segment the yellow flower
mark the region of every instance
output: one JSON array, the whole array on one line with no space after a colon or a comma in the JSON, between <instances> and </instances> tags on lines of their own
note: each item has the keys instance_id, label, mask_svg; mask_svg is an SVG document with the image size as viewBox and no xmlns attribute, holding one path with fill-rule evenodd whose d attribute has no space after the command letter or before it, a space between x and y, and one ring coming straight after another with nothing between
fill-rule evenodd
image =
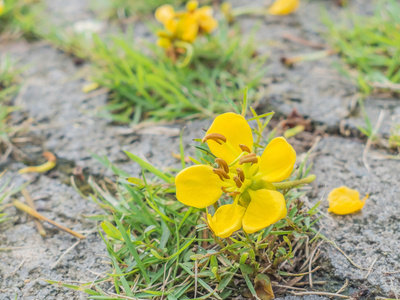
<instances>
[{"instance_id":1,"label":"yellow flower","mask_svg":"<svg viewBox=\"0 0 400 300\"><path fill-rule=\"evenodd\" d=\"M170 41L179 40L191 43L197 38L198 34L205 32L210 33L216 29L218 25L217 21L212 16L213 12L212 8L208 6L198 8L198 1L189 1L186 6L187 11L181 12L175 12L173 7L170 5L163 5L156 10L155 16L158 21L163 24L165 28L170 34ZM167 41L160 41L159 44L165 47Z\"/></svg>"},{"instance_id":2,"label":"yellow flower","mask_svg":"<svg viewBox=\"0 0 400 300\"><path fill-rule=\"evenodd\" d=\"M290 14L294 12L298 9L300 2L299 0L276 0L268 10L268 13L272 15L285 15Z\"/></svg>"},{"instance_id":3,"label":"yellow flower","mask_svg":"<svg viewBox=\"0 0 400 300\"><path fill-rule=\"evenodd\" d=\"M216 203L223 193L235 197L233 204L224 205L218 208L214 216L208 215L208 223L215 234L220 237L226 237L242 227L246 233L256 232L278 221L286 216L287 212L285 199L282 194L276 191L272 183L284 180L290 176L296 160L296 153L292 146L282 137L274 138L267 146L261 156L257 156L253 151L253 138L251 128L243 116L232 113L226 113L217 117L212 124L203 139L208 145L212 153L217 157L215 161L218 168L207 165L195 165L180 171L176 177L176 195L178 200L184 204L198 208L204 208Z\"/></svg>"},{"instance_id":4,"label":"yellow flower","mask_svg":"<svg viewBox=\"0 0 400 300\"><path fill-rule=\"evenodd\" d=\"M0 15L3 13L4 9L4 4L3 0L0 0Z\"/></svg>"},{"instance_id":5,"label":"yellow flower","mask_svg":"<svg viewBox=\"0 0 400 300\"><path fill-rule=\"evenodd\" d=\"M365 204L366 199L369 197L368 193L363 200L360 200L359 193L358 191L349 188L345 186L341 186L341 187L333 189L328 196L329 207L328 211L340 215L344 215L353 213L363 208Z\"/></svg>"}]
</instances>

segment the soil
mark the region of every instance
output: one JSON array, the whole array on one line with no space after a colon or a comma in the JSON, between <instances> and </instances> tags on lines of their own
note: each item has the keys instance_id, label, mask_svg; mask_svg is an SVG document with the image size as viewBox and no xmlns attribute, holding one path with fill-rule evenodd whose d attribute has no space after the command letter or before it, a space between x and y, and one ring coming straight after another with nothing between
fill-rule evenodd
<instances>
[{"instance_id":1,"label":"soil","mask_svg":"<svg viewBox=\"0 0 400 300\"><path fill-rule=\"evenodd\" d=\"M171 153L179 153L179 133L185 125L183 142L188 153L193 153L192 138L203 136L203 129L208 127L212 120L203 120L173 124L143 124L139 127L115 125L98 115L106 103L108 94L82 93L88 72L86 64L76 66L73 58L43 42L11 41L0 45L0 52L10 53L21 65L29 67L25 74L25 82L15 101L24 111L14 116L16 122L28 117L34 120L30 137L33 141L21 148L27 156L23 160L26 165L42 162L41 154L44 150L56 153L59 163L56 169L41 175L18 175L17 171L25 164L10 157L0 168L10 170L4 175L16 185L29 181L33 182L27 188L34 200L38 211L50 218L80 233L92 233L69 251L78 239L45 223L47 235L44 239L39 235L31 218L12 207L6 209L11 219L0 225L0 299L86 299L86 294L46 283L43 279L57 280L65 282L92 282L110 270L106 249L96 230L98 224L86 217L100 212L98 206L81 197L70 184L70 176L79 169L85 178L79 185L84 186L89 175L99 178L112 177L112 172L97 161L92 155L104 156L134 177L140 173L139 167L128 159L122 150L135 153L158 167L167 169L181 164ZM332 188L344 185L358 189L363 196L369 192L370 196L362 212L346 216L327 215L322 221L322 232L363 269L356 268L335 248L325 242L322 269L312 277L314 281L327 280L323 290L334 293L349 279L346 291L362 300L379 296L394 298L400 296L400 273L392 273L400 269L400 186L400 161L376 159L377 155L384 156L386 152L372 149L363 160L365 141L356 129L357 125L363 124L363 118L353 104L358 92L356 86L340 75L334 64L341 62L337 54L313 61L300 62L289 68L282 65L281 58L319 51L285 38L287 33L317 44L328 44L324 38L324 28L317 17L322 4L334 19L341 14L341 9L332 1L303 1L297 14L285 17L258 18L242 17L237 20L245 34L259 25L256 37L260 53L269 53L269 71L263 81L266 92L257 109L264 112L274 109L278 117L285 117L295 108L312 123L312 129L290 139L300 156L314 144L318 136L321 137L311 158L317 179L312 185L308 197L310 204L322 200L321 210L326 213L327 205L326 196ZM96 17L89 7L88 1L48 1L49 18L55 23L70 26L79 21L90 21ZM387 113L380 131L388 136L392 120L400 115L399 98L370 97L365 104L374 125L382 108ZM350 1L351 9L364 13L371 12L372 2ZM283 299L325 299L325 297L310 295L302 297L288 295ZM248 1L231 1L235 7ZM253 1L251 5L264 5L263 1Z\"/></svg>"}]
</instances>

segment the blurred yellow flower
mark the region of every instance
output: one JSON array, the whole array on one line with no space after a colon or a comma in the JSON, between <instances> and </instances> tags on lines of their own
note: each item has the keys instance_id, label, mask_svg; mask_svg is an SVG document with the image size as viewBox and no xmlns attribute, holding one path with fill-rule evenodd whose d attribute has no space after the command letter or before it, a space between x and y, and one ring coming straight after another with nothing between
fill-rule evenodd
<instances>
[{"instance_id":1,"label":"blurred yellow flower","mask_svg":"<svg viewBox=\"0 0 400 300\"><path fill-rule=\"evenodd\" d=\"M222 238L228 237L235 231L242 227L246 233L253 233L275 223L287 215L286 203L283 195L276 191L272 183L283 181L291 175L296 159L296 153L292 146L282 137L274 138L267 146L261 156L257 156L253 151L253 138L251 128L243 116L233 113L226 113L216 117L202 141L207 143L211 152L217 157L215 161L217 168L207 165L195 165L182 170L176 177L176 195L178 200L184 204L198 208L204 208L216 203L224 192L235 198L234 203L221 206L216 210L214 216L207 215L209 225L215 234Z\"/></svg>"},{"instance_id":2,"label":"blurred yellow flower","mask_svg":"<svg viewBox=\"0 0 400 300\"><path fill-rule=\"evenodd\" d=\"M341 187L333 189L328 196L329 207L328 211L340 215L344 215L353 213L363 208L365 204L366 199L369 197L368 193L363 200L360 200L359 193L358 191L349 188L345 186L341 186Z\"/></svg>"},{"instance_id":3,"label":"blurred yellow flower","mask_svg":"<svg viewBox=\"0 0 400 300\"><path fill-rule=\"evenodd\" d=\"M213 12L212 8L209 6L198 8L198 1L189 1L186 6L186 11L176 12L172 6L167 4L158 8L155 13L155 18L164 25L165 31L163 31L162 35L157 43L160 47L169 48L175 40L178 40L186 42L193 43L199 34L210 33L216 29L219 23L212 16ZM169 42L166 41L167 38Z\"/></svg>"},{"instance_id":4,"label":"blurred yellow flower","mask_svg":"<svg viewBox=\"0 0 400 300\"><path fill-rule=\"evenodd\" d=\"M290 14L294 12L298 9L300 2L299 0L276 0L268 10L269 15L285 15Z\"/></svg>"},{"instance_id":5,"label":"blurred yellow flower","mask_svg":"<svg viewBox=\"0 0 400 300\"><path fill-rule=\"evenodd\" d=\"M0 0L0 15L3 13L4 9L4 1L2 0Z\"/></svg>"}]
</instances>

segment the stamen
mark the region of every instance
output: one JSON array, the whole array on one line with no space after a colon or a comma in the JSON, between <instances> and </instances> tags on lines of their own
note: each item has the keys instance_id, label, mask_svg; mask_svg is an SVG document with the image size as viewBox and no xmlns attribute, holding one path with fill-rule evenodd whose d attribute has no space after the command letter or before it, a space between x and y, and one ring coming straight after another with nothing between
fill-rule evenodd
<instances>
[{"instance_id":1,"label":"stamen","mask_svg":"<svg viewBox=\"0 0 400 300\"><path fill-rule=\"evenodd\" d=\"M240 188L242 186L242 182L240 180L238 176L234 176L233 179L237 187Z\"/></svg>"},{"instance_id":2,"label":"stamen","mask_svg":"<svg viewBox=\"0 0 400 300\"><path fill-rule=\"evenodd\" d=\"M240 158L239 163L240 165L246 163L257 163L258 161L258 159L255 153L251 153L251 154L246 155Z\"/></svg>"},{"instance_id":3,"label":"stamen","mask_svg":"<svg viewBox=\"0 0 400 300\"><path fill-rule=\"evenodd\" d=\"M224 170L220 169L213 169L213 172L219 176L221 180L227 179L231 179L230 178L226 172Z\"/></svg>"},{"instance_id":4,"label":"stamen","mask_svg":"<svg viewBox=\"0 0 400 300\"><path fill-rule=\"evenodd\" d=\"M243 152L246 152L251 153L251 151L247 146L243 144L239 144L239 146Z\"/></svg>"},{"instance_id":5,"label":"stamen","mask_svg":"<svg viewBox=\"0 0 400 300\"><path fill-rule=\"evenodd\" d=\"M244 182L245 178L245 176L243 170L241 168L237 168L236 170L239 178L241 182Z\"/></svg>"},{"instance_id":6,"label":"stamen","mask_svg":"<svg viewBox=\"0 0 400 300\"><path fill-rule=\"evenodd\" d=\"M227 173L229 173L229 169L228 164L224 160L220 158L216 158L215 161L220 167L221 168Z\"/></svg>"},{"instance_id":7,"label":"stamen","mask_svg":"<svg viewBox=\"0 0 400 300\"><path fill-rule=\"evenodd\" d=\"M229 192L226 187L221 187L222 191L225 193L229 193Z\"/></svg>"},{"instance_id":8,"label":"stamen","mask_svg":"<svg viewBox=\"0 0 400 300\"><path fill-rule=\"evenodd\" d=\"M241 192L237 191L235 191L227 194L230 196L234 196L233 197L237 196L241 194Z\"/></svg>"},{"instance_id":9,"label":"stamen","mask_svg":"<svg viewBox=\"0 0 400 300\"><path fill-rule=\"evenodd\" d=\"M213 140L219 144L221 145L222 144L221 141L226 142L226 138L221 134L217 133L209 133L211 134L207 134L202 140L202 143L204 143L208 140Z\"/></svg>"}]
</instances>

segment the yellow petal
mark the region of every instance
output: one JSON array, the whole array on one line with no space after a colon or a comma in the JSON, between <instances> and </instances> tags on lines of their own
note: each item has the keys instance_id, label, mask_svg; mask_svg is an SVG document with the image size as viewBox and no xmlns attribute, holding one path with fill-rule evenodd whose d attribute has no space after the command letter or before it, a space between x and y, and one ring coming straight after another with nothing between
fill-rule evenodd
<instances>
[{"instance_id":1,"label":"yellow petal","mask_svg":"<svg viewBox=\"0 0 400 300\"><path fill-rule=\"evenodd\" d=\"M263 174L263 180L270 182L279 182L289 177L293 169L294 165L296 161L296 153L292 146L282 137L272 139L265 149L260 159L259 164L260 168L259 172Z\"/></svg>"},{"instance_id":2,"label":"yellow petal","mask_svg":"<svg viewBox=\"0 0 400 300\"><path fill-rule=\"evenodd\" d=\"M200 22L200 27L204 32L209 33L213 32L218 26L218 22L213 18L209 18L205 19L201 19Z\"/></svg>"},{"instance_id":3,"label":"yellow petal","mask_svg":"<svg viewBox=\"0 0 400 300\"><path fill-rule=\"evenodd\" d=\"M196 10L195 13L198 17L211 17L213 13L213 8L210 6L202 6L202 7Z\"/></svg>"},{"instance_id":4,"label":"yellow petal","mask_svg":"<svg viewBox=\"0 0 400 300\"><path fill-rule=\"evenodd\" d=\"M271 190L261 189L256 191L248 190L251 200L249 205L244 216L242 224L245 232L249 233L253 233L269 226L284 218L287 214L286 203L284 197L281 193Z\"/></svg>"},{"instance_id":5,"label":"yellow petal","mask_svg":"<svg viewBox=\"0 0 400 300\"><path fill-rule=\"evenodd\" d=\"M165 29L173 35L176 35L178 28L178 24L179 24L178 20L174 19L170 19L164 23Z\"/></svg>"},{"instance_id":6,"label":"yellow petal","mask_svg":"<svg viewBox=\"0 0 400 300\"><path fill-rule=\"evenodd\" d=\"M226 143L219 144L213 140L208 140L207 143L212 153L216 156L225 160L229 164L239 156L242 151L239 145L242 144L247 146L251 151L253 147L253 138L251 129L245 118L239 114L231 113L227 113L217 116L206 134L215 133L222 134L226 139Z\"/></svg>"},{"instance_id":7,"label":"yellow petal","mask_svg":"<svg viewBox=\"0 0 400 300\"><path fill-rule=\"evenodd\" d=\"M198 23L196 19L193 15L189 15L184 16L179 22L177 31L179 31L178 36L181 40L192 43L196 38L198 33L199 27Z\"/></svg>"},{"instance_id":8,"label":"yellow petal","mask_svg":"<svg viewBox=\"0 0 400 300\"><path fill-rule=\"evenodd\" d=\"M225 238L230 236L233 232L238 230L241 228L243 216L246 210L245 208L235 203L234 204L230 204L219 207L213 216L207 213L207 219L210 227L214 233L216 235L221 238Z\"/></svg>"},{"instance_id":9,"label":"yellow petal","mask_svg":"<svg viewBox=\"0 0 400 300\"><path fill-rule=\"evenodd\" d=\"M198 2L193 0L192 0L188 2L187 1L186 8L189 12L192 12L196 10L198 6Z\"/></svg>"},{"instance_id":10,"label":"yellow petal","mask_svg":"<svg viewBox=\"0 0 400 300\"><path fill-rule=\"evenodd\" d=\"M299 0L276 0L268 10L268 13L272 15L286 15L294 12L298 9L300 2Z\"/></svg>"},{"instance_id":11,"label":"yellow petal","mask_svg":"<svg viewBox=\"0 0 400 300\"><path fill-rule=\"evenodd\" d=\"M195 11L194 13L196 18L198 19L200 28L205 32L210 33L215 30L218 26L218 24L217 20L213 18L213 11L212 7L208 6L203 6Z\"/></svg>"},{"instance_id":12,"label":"yellow petal","mask_svg":"<svg viewBox=\"0 0 400 300\"><path fill-rule=\"evenodd\" d=\"M3 13L4 9L4 4L3 0L0 0L0 15Z\"/></svg>"},{"instance_id":13,"label":"yellow petal","mask_svg":"<svg viewBox=\"0 0 400 300\"><path fill-rule=\"evenodd\" d=\"M362 209L365 204L365 202L368 197L368 195L361 201L359 197L359 192L353 189L344 186L337 188L333 189L328 195L329 207L328 211L332 212L336 214L343 215L350 214Z\"/></svg>"},{"instance_id":14,"label":"yellow petal","mask_svg":"<svg viewBox=\"0 0 400 300\"><path fill-rule=\"evenodd\" d=\"M155 17L157 20L158 21L163 24L167 23L168 21L174 18L175 14L174 8L170 5L166 4L161 6L155 11Z\"/></svg>"},{"instance_id":15,"label":"yellow petal","mask_svg":"<svg viewBox=\"0 0 400 300\"><path fill-rule=\"evenodd\" d=\"M172 44L172 43L170 39L165 37L162 37L157 40L157 44L158 46L166 49L169 48Z\"/></svg>"},{"instance_id":16,"label":"yellow petal","mask_svg":"<svg viewBox=\"0 0 400 300\"><path fill-rule=\"evenodd\" d=\"M221 181L218 175L215 174L212 167L205 165L196 165L187 168L178 173L175 180L176 188L176 196L179 201L186 205L198 208L204 208L213 204L219 199L222 193L221 186Z\"/></svg>"}]
</instances>

